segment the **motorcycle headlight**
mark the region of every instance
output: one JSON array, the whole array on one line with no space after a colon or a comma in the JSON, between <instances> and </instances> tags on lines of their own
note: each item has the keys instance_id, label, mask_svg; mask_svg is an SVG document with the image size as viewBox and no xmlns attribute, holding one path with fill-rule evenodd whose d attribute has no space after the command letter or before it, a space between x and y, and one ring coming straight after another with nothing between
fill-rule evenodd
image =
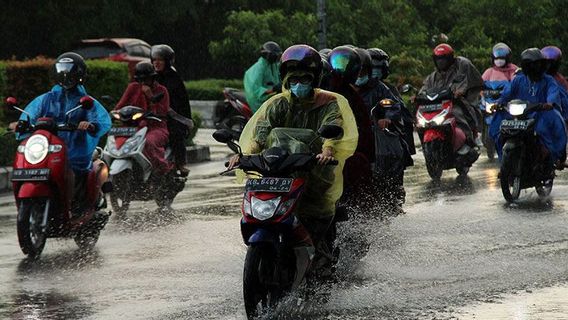
<instances>
[{"instance_id":1,"label":"motorcycle headlight","mask_svg":"<svg viewBox=\"0 0 568 320\"><path fill-rule=\"evenodd\" d=\"M47 155L49 150L49 146L47 138L42 135L38 134L30 137L26 143L24 153L26 161L32 164L36 164L44 160Z\"/></svg>"},{"instance_id":2,"label":"motorcycle headlight","mask_svg":"<svg viewBox=\"0 0 568 320\"><path fill-rule=\"evenodd\" d=\"M273 217L282 197L280 196L275 198L267 200L261 200L255 197L251 197L251 202L252 216L257 219L263 221Z\"/></svg>"},{"instance_id":3,"label":"motorcycle headlight","mask_svg":"<svg viewBox=\"0 0 568 320\"><path fill-rule=\"evenodd\" d=\"M447 109L443 111L431 120L432 121L437 125L442 125L444 123L447 113L448 115Z\"/></svg>"},{"instance_id":4,"label":"motorcycle headlight","mask_svg":"<svg viewBox=\"0 0 568 320\"><path fill-rule=\"evenodd\" d=\"M277 216L280 216L285 214L294 204L296 200L297 199L289 199L281 204L276 213Z\"/></svg>"},{"instance_id":5,"label":"motorcycle headlight","mask_svg":"<svg viewBox=\"0 0 568 320\"><path fill-rule=\"evenodd\" d=\"M427 122L425 118L423 118L419 113L417 117L418 126L421 127L425 127Z\"/></svg>"},{"instance_id":6,"label":"motorcycle headlight","mask_svg":"<svg viewBox=\"0 0 568 320\"><path fill-rule=\"evenodd\" d=\"M522 115L527 107L527 104L525 103L509 103L508 106L508 110L511 115L516 116Z\"/></svg>"},{"instance_id":7,"label":"motorcycle headlight","mask_svg":"<svg viewBox=\"0 0 568 320\"><path fill-rule=\"evenodd\" d=\"M243 210L245 214L250 216L251 214L251 204L249 200L248 200L246 196L243 200Z\"/></svg>"}]
</instances>

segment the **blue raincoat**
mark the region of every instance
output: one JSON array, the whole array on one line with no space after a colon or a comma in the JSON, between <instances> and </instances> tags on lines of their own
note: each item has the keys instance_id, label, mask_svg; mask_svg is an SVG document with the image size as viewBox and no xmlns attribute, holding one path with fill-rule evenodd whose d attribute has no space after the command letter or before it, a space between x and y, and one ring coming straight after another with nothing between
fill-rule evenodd
<instances>
[{"instance_id":1,"label":"blue raincoat","mask_svg":"<svg viewBox=\"0 0 568 320\"><path fill-rule=\"evenodd\" d=\"M93 107L89 110L80 109L70 114L70 123L78 124L81 121L90 121L96 128L95 132L79 131L74 131L70 132L64 131L58 132L58 136L64 140L68 149L68 158L74 171L78 173L84 172L90 170L92 163L92 154L102 136L107 133L111 126L111 120L109 114L106 110L98 101L94 100ZM81 84L70 90L65 90L59 85L55 85L51 91L37 97L26 106L25 111L31 115L30 123L35 123L39 118L44 117L53 118L57 124L61 124L65 122L65 113L75 107L79 105L79 100L87 94L85 89ZM23 113L19 119L25 121L29 118ZM18 134L17 139L24 139L28 135L22 135Z\"/></svg>"},{"instance_id":2,"label":"blue raincoat","mask_svg":"<svg viewBox=\"0 0 568 320\"><path fill-rule=\"evenodd\" d=\"M564 160L566 152L566 146L567 140L565 122L560 112L561 100L561 96L560 89L553 78L547 74L541 80L535 83L531 82L527 76L520 72L512 81L510 86L506 87L497 103L501 104L505 104L514 99L518 99L532 103L548 103L553 104L555 109L547 111L537 111L529 113L529 117L536 119L535 131L543 144L550 152L554 161L559 160ZM499 156L501 157L501 151L502 147L499 142L500 127L502 120L512 119L512 116L506 111L500 111L495 114L489 133L496 143Z\"/></svg>"}]
</instances>

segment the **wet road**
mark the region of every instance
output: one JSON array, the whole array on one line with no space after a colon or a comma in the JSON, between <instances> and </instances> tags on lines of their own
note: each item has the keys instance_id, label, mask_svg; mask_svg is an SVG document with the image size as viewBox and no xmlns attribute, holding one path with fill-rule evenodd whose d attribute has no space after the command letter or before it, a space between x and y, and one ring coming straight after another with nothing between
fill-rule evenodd
<instances>
[{"instance_id":1,"label":"wet road","mask_svg":"<svg viewBox=\"0 0 568 320\"><path fill-rule=\"evenodd\" d=\"M299 304L296 299L285 304L279 315L309 319L567 319L568 313L565 304L568 293L568 217L566 210L568 199L567 174L561 171L549 200L539 200L533 190L523 195L524 200L516 206L505 206L497 181L497 166L483 157L478 161L466 179L457 179L455 173L446 171L440 184L431 183L419 156L416 164L406 175L407 195L406 214L384 221L365 221L366 239L372 244L369 253L360 261L341 261L340 282L325 290L328 294L327 304L318 299ZM49 240L41 259L35 262L24 260L17 244L14 210L9 194L0 197L0 319L244 319L241 294L242 267L246 248L240 239L238 210L241 188L233 183L231 177L220 177L215 174L222 169L222 160L227 154L224 147L216 145L212 148L214 161L192 167L190 183L174 203L175 213L170 216L158 216L152 203L136 203L125 221L110 220L93 253L81 254L72 240ZM204 131L199 138L207 141Z\"/></svg>"}]
</instances>

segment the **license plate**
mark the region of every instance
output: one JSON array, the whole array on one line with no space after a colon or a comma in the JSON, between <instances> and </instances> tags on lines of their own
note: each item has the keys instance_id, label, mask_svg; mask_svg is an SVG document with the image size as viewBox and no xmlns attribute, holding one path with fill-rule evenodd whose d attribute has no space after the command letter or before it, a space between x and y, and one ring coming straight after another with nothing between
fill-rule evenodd
<instances>
[{"instance_id":1,"label":"license plate","mask_svg":"<svg viewBox=\"0 0 568 320\"><path fill-rule=\"evenodd\" d=\"M293 181L293 178L263 178L261 179L248 179L246 185L246 191L263 192L290 192Z\"/></svg>"},{"instance_id":2,"label":"license plate","mask_svg":"<svg viewBox=\"0 0 568 320\"><path fill-rule=\"evenodd\" d=\"M427 105L421 105L418 109L422 112L432 112L442 110L442 104L431 104Z\"/></svg>"},{"instance_id":3,"label":"license plate","mask_svg":"<svg viewBox=\"0 0 568 320\"><path fill-rule=\"evenodd\" d=\"M111 136L133 136L138 130L138 128L134 127L113 127L109 130L108 135Z\"/></svg>"},{"instance_id":4,"label":"license plate","mask_svg":"<svg viewBox=\"0 0 568 320\"><path fill-rule=\"evenodd\" d=\"M17 169L13 170L11 181L46 181L49 179L50 169L44 168L46 169Z\"/></svg>"},{"instance_id":5,"label":"license plate","mask_svg":"<svg viewBox=\"0 0 568 320\"><path fill-rule=\"evenodd\" d=\"M501 124L501 129L514 130L525 130L527 129L529 125L529 121L527 120L503 120Z\"/></svg>"}]
</instances>

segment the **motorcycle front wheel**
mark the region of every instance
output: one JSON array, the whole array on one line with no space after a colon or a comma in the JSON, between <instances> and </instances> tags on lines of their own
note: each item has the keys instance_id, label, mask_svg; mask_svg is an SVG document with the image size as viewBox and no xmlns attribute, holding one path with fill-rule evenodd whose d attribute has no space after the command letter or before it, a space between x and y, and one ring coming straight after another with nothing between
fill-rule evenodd
<instances>
[{"instance_id":1,"label":"motorcycle front wheel","mask_svg":"<svg viewBox=\"0 0 568 320\"><path fill-rule=\"evenodd\" d=\"M536 189L537 194L541 197L546 197L550 195L553 185L553 179L549 179L551 180L548 180L541 185L535 187Z\"/></svg>"},{"instance_id":2,"label":"motorcycle front wheel","mask_svg":"<svg viewBox=\"0 0 568 320\"><path fill-rule=\"evenodd\" d=\"M132 183L132 170L126 170L121 172L116 175L112 176L113 190L110 194L110 200L112 208L117 216L122 216L128 211L131 200L131 188L130 184Z\"/></svg>"},{"instance_id":3,"label":"motorcycle front wheel","mask_svg":"<svg viewBox=\"0 0 568 320\"><path fill-rule=\"evenodd\" d=\"M435 155L436 150L434 150L433 142L425 143L423 149L424 154L425 158L426 166L428 173L431 178L436 181L440 180L443 172L443 165L440 161L441 157Z\"/></svg>"},{"instance_id":4,"label":"motorcycle front wheel","mask_svg":"<svg viewBox=\"0 0 568 320\"><path fill-rule=\"evenodd\" d=\"M510 156L504 156L503 161L500 172L500 181L502 192L504 197L507 202L513 202L519 198L521 190L521 176L514 173L519 171L514 169L521 165L521 160L517 158Z\"/></svg>"},{"instance_id":5,"label":"motorcycle front wheel","mask_svg":"<svg viewBox=\"0 0 568 320\"><path fill-rule=\"evenodd\" d=\"M22 252L32 258L37 258L43 252L47 237L46 232L41 225L43 220L44 212L49 203L49 199L25 199L20 201L17 222L17 231L19 243Z\"/></svg>"},{"instance_id":6,"label":"motorcycle front wheel","mask_svg":"<svg viewBox=\"0 0 568 320\"><path fill-rule=\"evenodd\" d=\"M274 249L268 246L258 245L253 245L248 247L244 265L243 280L243 294L246 313L248 319L253 319L266 313L269 309L276 306L281 296L276 288L271 288L267 283L273 277L274 273L275 254Z\"/></svg>"}]
</instances>

